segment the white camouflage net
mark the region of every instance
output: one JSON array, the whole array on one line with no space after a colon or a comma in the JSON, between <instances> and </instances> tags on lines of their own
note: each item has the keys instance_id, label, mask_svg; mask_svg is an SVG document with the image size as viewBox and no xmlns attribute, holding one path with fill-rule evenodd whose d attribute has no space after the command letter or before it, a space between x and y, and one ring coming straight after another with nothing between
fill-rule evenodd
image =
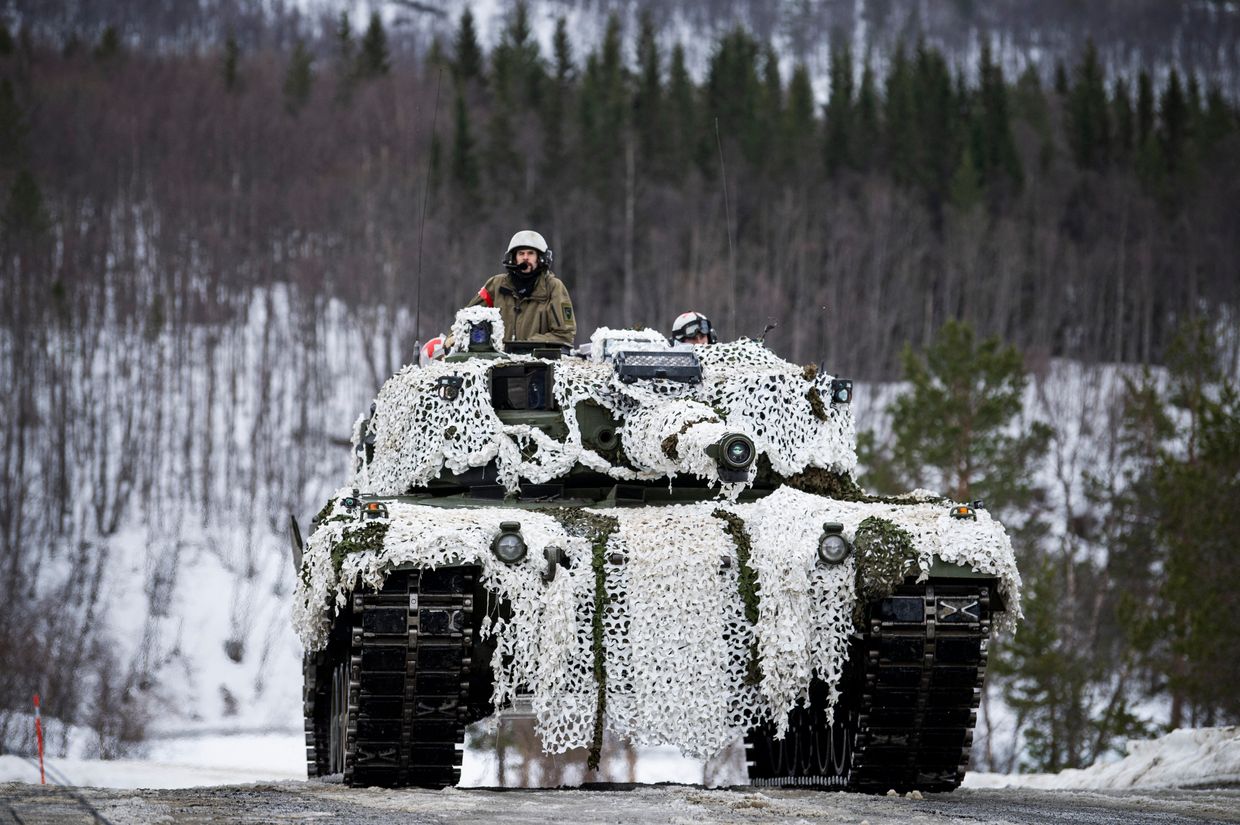
<instances>
[{"instance_id":1,"label":"white camouflage net","mask_svg":"<svg viewBox=\"0 0 1240 825\"><path fill-rule=\"evenodd\" d=\"M523 482L547 483L579 464L619 480L688 476L719 482L714 460L705 456L704 448L726 432L747 434L777 473L788 476L812 467L848 473L855 469L854 424L850 406L829 405L831 375L806 376L802 368L777 357L760 343L748 340L694 348L702 363L702 383L693 385L659 378L626 384L618 379L609 360L598 360L610 341L618 341L617 350L668 349L667 341L653 330L602 330L592 336L592 360L569 358L546 362L554 367L554 396L569 432L562 442L529 425L504 424L492 408L488 372L497 365L536 362L531 356L506 355L501 358L432 363L425 368L405 367L385 383L378 396L370 430L375 436L373 460L359 471L356 485L378 495L397 495L426 484L445 470L457 473L495 461L500 485L515 493ZM585 400L599 404L619 421L628 462L615 463L583 445L576 415L576 406ZM498 310L476 307L460 311L453 327L455 353L473 322L498 320ZM720 485L720 494L733 499L753 480ZM452 398L440 393L439 379L460 380L460 389ZM669 456L661 450L664 438L677 433L681 448ZM704 422L683 434L678 428L695 421Z\"/></svg>"},{"instance_id":2,"label":"white camouflage net","mask_svg":"<svg viewBox=\"0 0 1240 825\"><path fill-rule=\"evenodd\" d=\"M951 519L943 503L880 504L838 501L784 487L755 502L722 506L741 519L751 542L749 563L758 583L758 621L750 625L738 589L737 547L713 503L586 511L619 522L605 549L624 561L605 564L604 586L609 598L602 622L606 679L604 727L642 744L673 744L689 755L709 756L759 722L773 720L782 736L789 709L806 700L810 678L816 675L831 685L828 706L835 706L855 601L853 556L838 566L821 565L815 553L824 522L840 522L849 541L868 515L890 519L913 535L921 570L928 571L935 556L997 578L1007 610L994 616L997 629L1011 629L1020 615L1019 579L1008 535L982 510L975 521ZM456 509L391 501L382 550L347 554L337 575L330 553L345 531L364 524L330 520L346 513L337 502L324 523L309 537L294 606L294 625L309 650L323 647L332 613L344 605L355 581L377 588L391 566L407 562L430 567L461 563L481 565L481 583L512 603L512 618L485 617L482 632L496 639L494 703L497 709L510 702L519 689L532 691L538 730L549 753L589 745L598 708L593 666L594 579L590 540L571 535L551 513L495 507ZM502 521L518 520L529 551L523 562L510 566L496 560L489 549ZM545 548L564 547L572 562L571 570L559 569L551 584L542 583ZM756 640L762 681L747 684L752 642Z\"/></svg>"}]
</instances>

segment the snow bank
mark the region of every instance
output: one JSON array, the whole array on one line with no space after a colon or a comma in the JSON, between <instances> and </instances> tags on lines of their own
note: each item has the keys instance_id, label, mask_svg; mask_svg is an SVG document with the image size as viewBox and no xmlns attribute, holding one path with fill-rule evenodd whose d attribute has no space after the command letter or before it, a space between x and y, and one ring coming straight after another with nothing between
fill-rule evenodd
<instances>
[{"instance_id":1,"label":"snow bank","mask_svg":"<svg viewBox=\"0 0 1240 825\"><path fill-rule=\"evenodd\" d=\"M1056 774L1005 775L980 773L966 775L963 786L971 788L1021 787L1039 789L1101 790L1208 787L1240 784L1240 726L1199 729L1181 729L1154 740L1128 742L1128 756L1117 761L1097 764L1086 769L1069 769Z\"/></svg>"}]
</instances>

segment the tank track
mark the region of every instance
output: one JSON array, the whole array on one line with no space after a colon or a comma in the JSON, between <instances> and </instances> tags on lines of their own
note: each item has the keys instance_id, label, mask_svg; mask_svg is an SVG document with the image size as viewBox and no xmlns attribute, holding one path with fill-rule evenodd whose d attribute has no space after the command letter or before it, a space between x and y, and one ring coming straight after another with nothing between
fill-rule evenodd
<instances>
[{"instance_id":1,"label":"tank track","mask_svg":"<svg viewBox=\"0 0 1240 825\"><path fill-rule=\"evenodd\" d=\"M477 570L471 567L449 567L432 570L393 570L378 592L354 591L349 616L339 616L336 625L348 628L348 711L343 764L344 783L357 786L416 786L440 788L459 782L469 691L473 604ZM333 672L330 654L323 661L307 665L307 716L308 774L323 775L328 763L330 731L320 720L327 714L313 714L313 705L330 700L331 688L322 688Z\"/></svg>"},{"instance_id":2,"label":"tank track","mask_svg":"<svg viewBox=\"0 0 1240 825\"><path fill-rule=\"evenodd\" d=\"M932 583L900 586L892 596L868 606L864 631L853 636L834 725L828 729L818 699L826 695L820 681L811 686L811 709L798 708L789 715L789 733L783 741L773 740L773 726L758 728L745 737L751 784L769 786L814 786L877 793L894 790L949 791L959 786L967 767L986 666L991 621L989 589L979 583Z\"/></svg>"}]
</instances>

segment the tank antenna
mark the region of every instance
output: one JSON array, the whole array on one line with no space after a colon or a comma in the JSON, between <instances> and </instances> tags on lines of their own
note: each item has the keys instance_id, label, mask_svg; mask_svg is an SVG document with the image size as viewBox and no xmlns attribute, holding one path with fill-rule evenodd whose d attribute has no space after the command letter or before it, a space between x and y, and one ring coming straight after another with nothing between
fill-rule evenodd
<instances>
[{"instance_id":1,"label":"tank antenna","mask_svg":"<svg viewBox=\"0 0 1240 825\"><path fill-rule=\"evenodd\" d=\"M714 119L714 127L720 163L725 211L726 231L729 253L729 278L728 329L736 330L735 308L736 294L734 248L732 234L732 224L730 213L726 168L719 129L718 119L717 115Z\"/></svg>"},{"instance_id":2,"label":"tank antenna","mask_svg":"<svg viewBox=\"0 0 1240 825\"><path fill-rule=\"evenodd\" d=\"M421 346L420 328L424 230L428 206L430 186L432 152L428 151L427 169L424 181L424 191L423 206L419 229L415 298L415 314L414 331L415 349ZM436 129L438 107L443 69L441 64L437 75L436 92L432 121L431 136L433 142L437 134Z\"/></svg>"}]
</instances>

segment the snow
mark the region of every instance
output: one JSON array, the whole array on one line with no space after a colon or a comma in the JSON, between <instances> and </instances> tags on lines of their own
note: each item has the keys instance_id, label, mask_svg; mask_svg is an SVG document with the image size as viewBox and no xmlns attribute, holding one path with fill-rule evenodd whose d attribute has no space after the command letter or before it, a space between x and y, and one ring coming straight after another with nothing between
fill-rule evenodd
<instances>
[{"instance_id":1,"label":"snow","mask_svg":"<svg viewBox=\"0 0 1240 825\"><path fill-rule=\"evenodd\" d=\"M1037 789L1102 790L1216 787L1240 783L1240 726L1224 727L1176 730L1157 739L1144 741L1133 740L1128 743L1128 755L1117 761L1099 763L1085 769L1069 769L1056 774L1008 774L966 773L964 788L997 788L1016 787Z\"/></svg>"},{"instance_id":2,"label":"snow","mask_svg":"<svg viewBox=\"0 0 1240 825\"><path fill-rule=\"evenodd\" d=\"M292 780L304 778L304 741L300 732L204 736L152 742L145 758L107 761L76 758L47 760L49 781L64 781L81 786L121 788L175 788ZM1129 742L1127 757L1081 770L1066 770L1057 774L966 774L963 787L973 789L1027 788L1041 790L1110 791L1213 787L1240 784L1240 726L1180 730L1154 740ZM673 747L639 748L634 777L641 783L672 782L700 784L709 772L709 785L724 786L743 783L742 767L730 762L713 772L700 760L685 758ZM496 783L495 752L466 750L460 787L494 787ZM38 768L24 757L0 755L0 782L38 783ZM569 774L569 782L581 776Z\"/></svg>"}]
</instances>

